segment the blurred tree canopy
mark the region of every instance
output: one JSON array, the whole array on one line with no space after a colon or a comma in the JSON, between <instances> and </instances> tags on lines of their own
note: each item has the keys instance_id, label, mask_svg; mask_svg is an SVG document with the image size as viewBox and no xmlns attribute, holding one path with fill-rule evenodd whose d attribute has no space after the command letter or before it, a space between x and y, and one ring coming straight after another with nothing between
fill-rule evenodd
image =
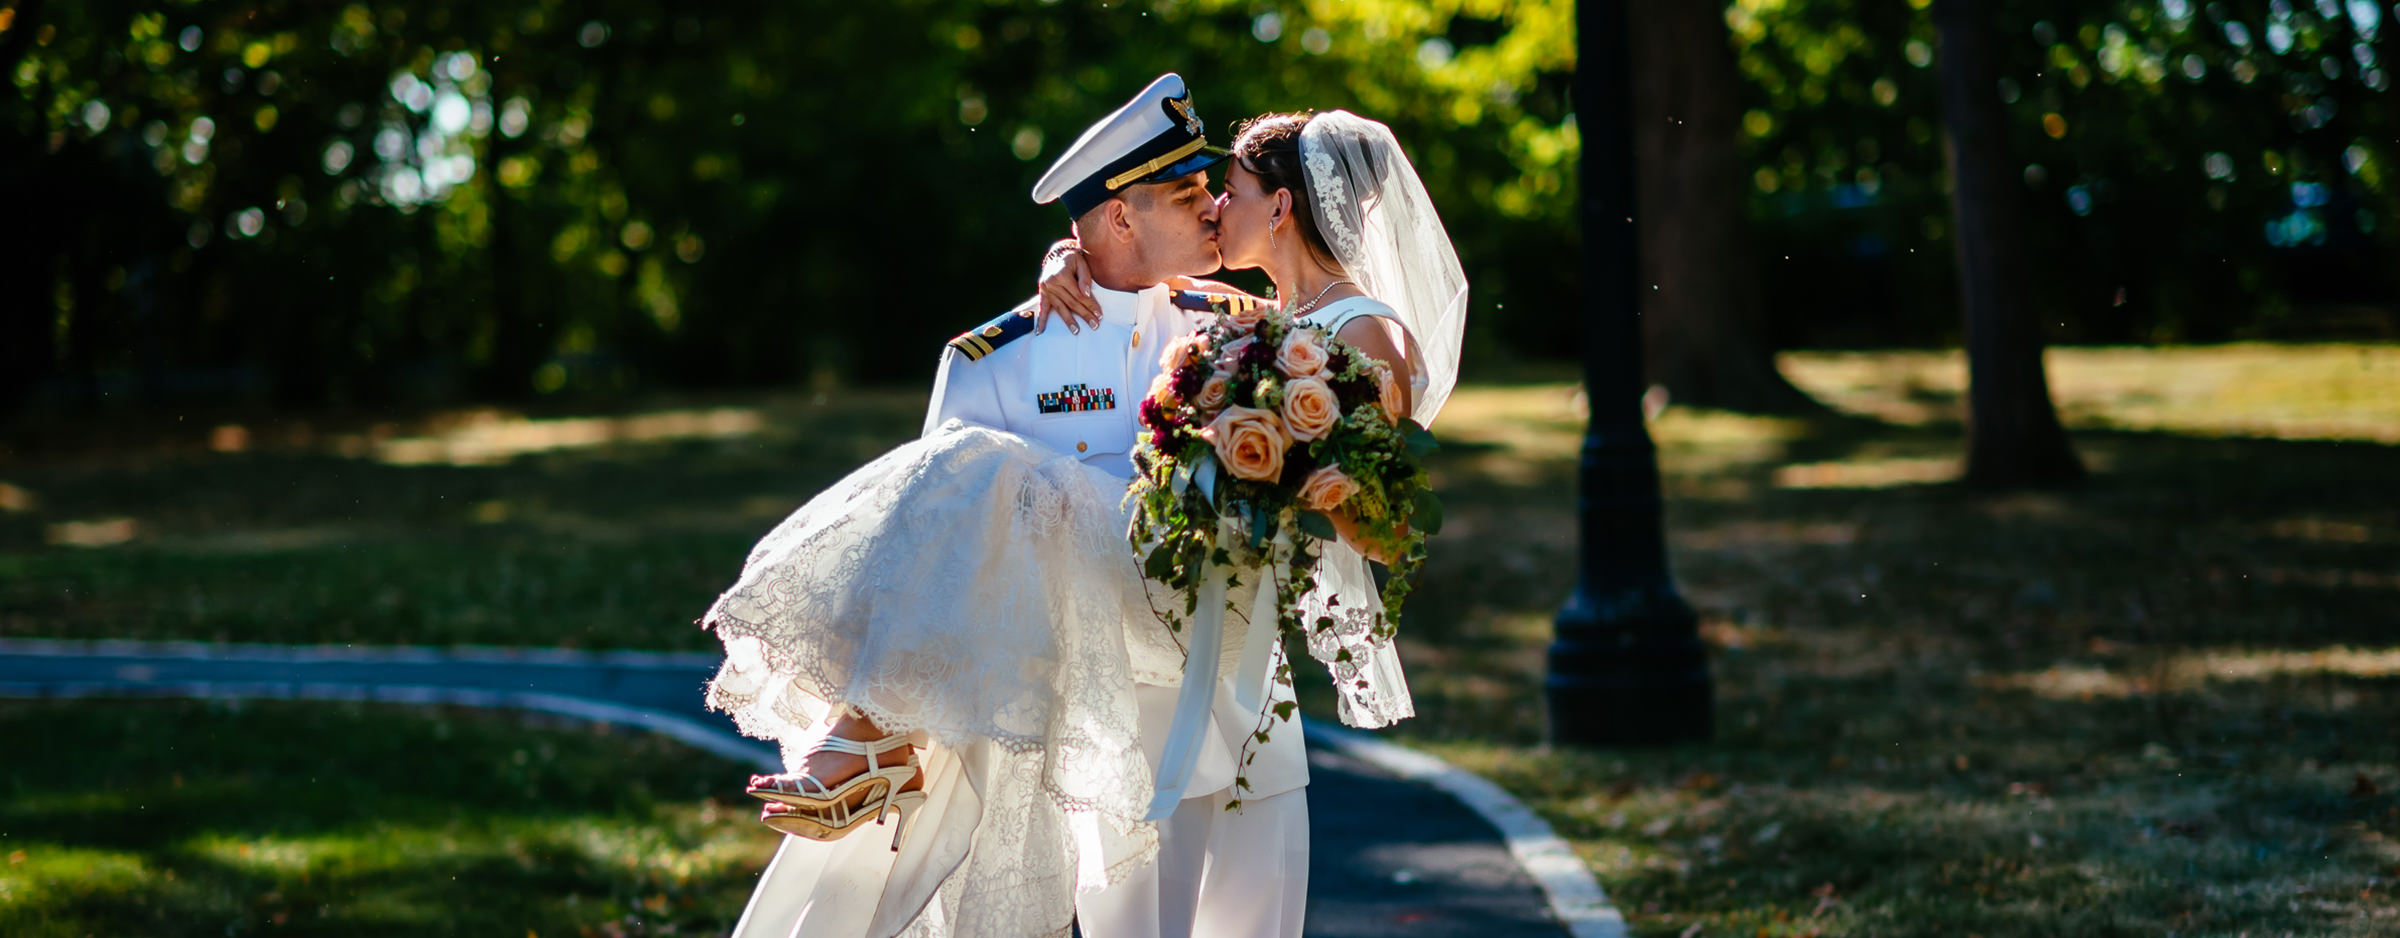
<instances>
[{"instance_id":1,"label":"blurred tree canopy","mask_svg":"<svg viewBox=\"0 0 2400 938\"><path fill-rule=\"evenodd\" d=\"M1240 115L1344 107L1392 123L1431 187L1476 285L1471 367L1577 347L1572 4L1563 0L1146 0L889 0L879 3L500 0L332 3L319 0L0 0L0 65L11 83L0 141L0 193L24 245L0 258L0 407L270 395L290 403L362 402L807 381L923 381L943 339L1027 294L1036 254L1066 223L1024 195L1065 142L1160 71L1182 71L1220 142ZM2002 13L2013 158L2023 163L2042 301L2059 340L2209 339L2296 328L2326 303L2387 303L2396 246L2388 58L2392 10L2378 0L2236 2L2027 0ZM1745 83L1744 148L1755 168L1749 198L1779 343L1949 342L1957 331L1925 0L1736 0L1725 11Z\"/></svg>"},{"instance_id":2,"label":"blurred tree canopy","mask_svg":"<svg viewBox=\"0 0 2400 938\"><path fill-rule=\"evenodd\" d=\"M2399 148L2389 94L2395 10L2382 0L2017 0L1996 9L2001 98L2011 123L2007 155L2021 165L2034 298L2054 342L2213 341L2371 332L2389 337L2400 256ZM1751 98L1745 119L1769 295L1837 308L1783 319L1784 342L1873 345L1952 339L1958 322L1934 65L1938 46L1927 0L1738 0L1726 10Z\"/></svg>"}]
</instances>

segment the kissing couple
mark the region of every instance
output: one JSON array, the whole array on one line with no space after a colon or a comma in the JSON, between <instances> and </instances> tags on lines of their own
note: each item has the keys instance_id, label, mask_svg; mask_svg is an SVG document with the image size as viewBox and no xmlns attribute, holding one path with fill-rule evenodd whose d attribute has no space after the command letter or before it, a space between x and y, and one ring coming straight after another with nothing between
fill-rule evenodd
<instances>
[{"instance_id":1,"label":"kissing couple","mask_svg":"<svg viewBox=\"0 0 2400 938\"><path fill-rule=\"evenodd\" d=\"M1386 401L1428 426L1455 385L1466 307L1465 275L1423 185L1388 127L1343 111L1263 115L1242 123L1229 150L1210 146L1184 80L1169 73L1081 134L1033 188L1036 203L1063 202L1074 236L1051 249L1033 299L947 343L921 437L875 459L806 503L753 548L738 579L702 617L727 654L706 696L746 734L780 743L789 772L752 778L766 825L787 834L734 932L743 938L958 936L962 938L1210 936L1299 936L1308 878L1307 767L1292 699L1282 648L1245 658L1238 640L1191 650L1161 616L1174 597L1147 579L1127 540L1137 405L1161 374L1161 356L1222 316L1254 315L1268 302L1202 277L1223 269L1263 269L1286 315L1338 338L1387 368ZM1350 539L1325 540L1304 606L1319 629L1306 644L1331 673L1344 723L1380 728L1414 713L1368 559ZM1177 715L1192 654L1219 655L1217 687L1199 684L1199 720ZM1197 757L1169 759L1171 737ZM1221 191L1211 194L1208 171L1222 165Z\"/></svg>"}]
</instances>

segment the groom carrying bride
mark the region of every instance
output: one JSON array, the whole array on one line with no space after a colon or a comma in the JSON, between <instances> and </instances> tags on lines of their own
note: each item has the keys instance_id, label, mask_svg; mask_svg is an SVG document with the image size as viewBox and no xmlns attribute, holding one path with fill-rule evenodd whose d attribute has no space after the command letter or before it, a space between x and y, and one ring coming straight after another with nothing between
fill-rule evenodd
<instances>
[{"instance_id":1,"label":"groom carrying bride","mask_svg":"<svg viewBox=\"0 0 2400 938\"><path fill-rule=\"evenodd\" d=\"M1291 697L1269 674L1226 674L1178 807L1152 830L1142 823L1174 713L1185 652L1159 618L1125 541L1124 496L1137 429L1135 415L1169 342L1204 326L1208 305L1177 289L1221 267L1217 207L1205 173L1228 155L1210 146L1182 79L1169 73L1082 134L1033 189L1036 202L1062 201L1074 225L1098 314L1038 330L1033 301L952 339L944 353L921 440L876 461L820 496L767 538L705 621L725 640L729 657L709 696L748 732L783 742L792 773L753 779L771 827L790 832L736 928L736 936L1058 934L1071 913L1085 936L1299 936L1308 874L1307 770L1297 718L1254 742L1260 716L1235 704L1235 680L1267 683L1271 704ZM925 591L969 590L956 609L926 617ZM898 839L845 836L892 813ZM1022 657L1054 669L1036 680L992 660ZM910 583L853 586L868 571ZM1029 505L1058 516L1028 523Z\"/></svg>"},{"instance_id":2,"label":"groom carrying bride","mask_svg":"<svg viewBox=\"0 0 2400 938\"><path fill-rule=\"evenodd\" d=\"M943 359L926 422L927 433L953 419L1022 433L1130 482L1136 404L1151 386L1167 343L1204 325L1198 313L1178 306L1172 282L1212 274L1221 267L1216 203L1205 173L1229 154L1206 144L1204 127L1181 77L1169 73L1082 135L1034 186L1036 203L1063 202L1088 267L1100 316L1063 335L1049 328L1020 339L1032 321L1023 307L952 341ZM1237 707L1231 675L1216 689L1211 739L1175 814L1160 824L1158 860L1113 887L1077 898L1078 920L1087 938L1126 936L1299 936L1305 902L1308 866L1307 770L1298 717L1247 750L1254 756L1240 772L1244 788L1234 791L1236 764L1260 717ZM1135 686L1144 754L1155 773L1173 714L1177 688L1143 681ZM1146 607L1128 616L1129 644L1157 638L1164 628ZM1054 395L1088 388L1102 399L1090 410L1060 411ZM1140 576L1129 556L1123 573Z\"/></svg>"}]
</instances>

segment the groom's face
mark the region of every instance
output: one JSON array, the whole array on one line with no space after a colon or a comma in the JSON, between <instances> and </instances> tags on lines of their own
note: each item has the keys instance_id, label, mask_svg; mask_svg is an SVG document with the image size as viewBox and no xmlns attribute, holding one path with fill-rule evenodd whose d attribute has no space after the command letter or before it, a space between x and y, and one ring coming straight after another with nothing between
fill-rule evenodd
<instances>
[{"instance_id":1,"label":"groom's face","mask_svg":"<svg viewBox=\"0 0 2400 938\"><path fill-rule=\"evenodd\" d=\"M1221 266L1218 239L1218 205L1207 189L1205 172L1166 182L1143 185L1124 194L1135 252L1145 262L1141 265L1157 273L1161 278L1174 275L1195 276L1214 272Z\"/></svg>"}]
</instances>

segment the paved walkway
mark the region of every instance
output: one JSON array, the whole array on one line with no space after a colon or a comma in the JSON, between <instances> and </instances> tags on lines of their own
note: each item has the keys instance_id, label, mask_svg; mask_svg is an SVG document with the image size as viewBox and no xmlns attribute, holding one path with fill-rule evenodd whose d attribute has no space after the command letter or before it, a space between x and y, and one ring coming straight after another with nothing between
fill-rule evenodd
<instances>
[{"instance_id":1,"label":"paved walkway","mask_svg":"<svg viewBox=\"0 0 2400 938\"><path fill-rule=\"evenodd\" d=\"M350 698L524 708L646 726L736 760L773 766L773 747L735 736L727 719L701 707L701 688L716 666L713 654L587 653L537 649L453 649L307 647L0 640L0 697L234 696L317 699ZM1323 745L1310 746L1312 841L1309 937L1480 938L1569 935L1538 886L1490 822L1448 795ZM1577 934L1607 934L1577 927Z\"/></svg>"}]
</instances>

